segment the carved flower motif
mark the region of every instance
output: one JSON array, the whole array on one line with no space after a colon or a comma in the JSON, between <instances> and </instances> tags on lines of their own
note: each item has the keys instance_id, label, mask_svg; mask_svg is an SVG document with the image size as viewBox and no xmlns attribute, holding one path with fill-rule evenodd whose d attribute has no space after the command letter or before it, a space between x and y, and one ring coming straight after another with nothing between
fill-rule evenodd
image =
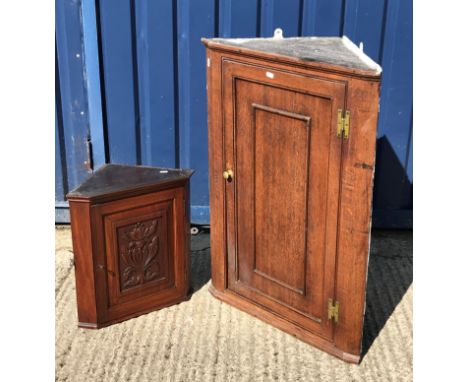
<instances>
[{"instance_id":1,"label":"carved flower motif","mask_svg":"<svg viewBox=\"0 0 468 382\"><path fill-rule=\"evenodd\" d=\"M122 289L133 287L153 280L160 274L160 265L157 257L159 250L159 237L157 233L158 224L158 220L154 219L146 222L138 222L129 226L123 227L121 232L119 232L119 243L121 270L121 279Z\"/></svg>"}]
</instances>

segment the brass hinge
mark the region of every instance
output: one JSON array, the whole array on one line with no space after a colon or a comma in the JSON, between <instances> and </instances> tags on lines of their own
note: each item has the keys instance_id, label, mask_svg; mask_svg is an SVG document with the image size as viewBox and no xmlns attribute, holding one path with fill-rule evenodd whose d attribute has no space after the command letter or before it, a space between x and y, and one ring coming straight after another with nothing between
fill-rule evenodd
<instances>
[{"instance_id":1,"label":"brass hinge","mask_svg":"<svg viewBox=\"0 0 468 382\"><path fill-rule=\"evenodd\" d=\"M328 319L331 320L335 320L333 321L337 324L339 320L339 302L337 301L334 302L332 298L328 299Z\"/></svg>"},{"instance_id":2,"label":"brass hinge","mask_svg":"<svg viewBox=\"0 0 468 382\"><path fill-rule=\"evenodd\" d=\"M350 112L347 110L344 111L344 115L342 109L338 109L337 120L337 136L340 137L343 135L344 139L348 139L349 135L350 116Z\"/></svg>"}]
</instances>

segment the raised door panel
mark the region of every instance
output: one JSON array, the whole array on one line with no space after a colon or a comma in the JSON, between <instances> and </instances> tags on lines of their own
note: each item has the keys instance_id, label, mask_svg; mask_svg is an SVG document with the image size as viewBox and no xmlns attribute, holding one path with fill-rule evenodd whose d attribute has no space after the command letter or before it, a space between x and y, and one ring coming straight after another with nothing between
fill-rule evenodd
<instances>
[{"instance_id":1,"label":"raised door panel","mask_svg":"<svg viewBox=\"0 0 468 382\"><path fill-rule=\"evenodd\" d=\"M305 292L305 250L307 245L304 227L307 217L307 190L308 186L306 182L309 164L308 156L310 140L310 117L270 107L254 104L252 106L253 119L252 123L253 137L252 143L253 165L251 176L253 176L253 217L253 235L254 244L252 254L253 264L241 263L244 268L241 274L244 279L256 274L260 276L258 282L267 279L283 287L301 294ZM289 208L278 208L279 198ZM241 181L245 179L243 175L248 172L239 171ZM278 225L277 221L287 221L289 225ZM250 234L241 229L241 235ZM270 192L274 193L269 197L264 196ZM239 170L246 163L240 163ZM239 193L242 199L246 194ZM294 237L294 242L288 239ZM289 266L285 267L285 261ZM239 204L243 201L238 199ZM241 95L243 90L239 89ZM253 273L249 272L253 268Z\"/></svg>"},{"instance_id":2,"label":"raised door panel","mask_svg":"<svg viewBox=\"0 0 468 382\"><path fill-rule=\"evenodd\" d=\"M145 310L155 306L161 305L185 294L188 286L186 275L186 254L185 229L183 215L183 206L184 188L179 188L94 206L93 210L95 218L95 236L105 238L97 243L98 262L97 266L100 277L101 300L106 309L101 313L103 320L113 320Z\"/></svg>"},{"instance_id":3,"label":"raised door panel","mask_svg":"<svg viewBox=\"0 0 468 382\"><path fill-rule=\"evenodd\" d=\"M110 306L116 305L171 286L173 283L174 269L173 248L174 236L172 206L173 200L157 202L147 206L130 210L113 213L105 216L104 221L106 244L106 257L108 273L109 297Z\"/></svg>"},{"instance_id":4,"label":"raised door panel","mask_svg":"<svg viewBox=\"0 0 468 382\"><path fill-rule=\"evenodd\" d=\"M329 340L333 337L333 326L327 319L327 301L334 296L335 266L341 142L336 136L336 110L344 107L345 87L343 83L288 73L272 69L231 62L223 62L223 95L225 167L234 171L232 182L226 182L227 243L228 253L228 289L233 292Z\"/></svg>"}]
</instances>

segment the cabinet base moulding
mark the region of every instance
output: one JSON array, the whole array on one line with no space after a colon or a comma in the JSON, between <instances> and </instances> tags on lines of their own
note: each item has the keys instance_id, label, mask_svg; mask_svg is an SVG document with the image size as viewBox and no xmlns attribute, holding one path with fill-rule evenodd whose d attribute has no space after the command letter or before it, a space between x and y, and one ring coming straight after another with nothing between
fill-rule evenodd
<instances>
[{"instance_id":1,"label":"cabinet base moulding","mask_svg":"<svg viewBox=\"0 0 468 382\"><path fill-rule=\"evenodd\" d=\"M128 320L134 318L147 314L187 301L191 299L192 289L187 294L187 295L182 297L178 299L172 299L166 303L160 304L156 307L151 308L147 309L120 317L117 319L109 321L102 323L94 323L78 322L78 327L85 329L99 329L110 326L114 324L120 323Z\"/></svg>"},{"instance_id":2,"label":"cabinet base moulding","mask_svg":"<svg viewBox=\"0 0 468 382\"><path fill-rule=\"evenodd\" d=\"M337 348L331 343L293 323L275 314L260 307L255 303L247 301L243 298L238 296L234 293L226 290L223 293L210 284L209 291L215 298L257 318L268 324L273 326L293 336L306 343L314 346L338 358L350 363L359 364L360 360L360 355L351 354L343 351Z\"/></svg>"}]
</instances>

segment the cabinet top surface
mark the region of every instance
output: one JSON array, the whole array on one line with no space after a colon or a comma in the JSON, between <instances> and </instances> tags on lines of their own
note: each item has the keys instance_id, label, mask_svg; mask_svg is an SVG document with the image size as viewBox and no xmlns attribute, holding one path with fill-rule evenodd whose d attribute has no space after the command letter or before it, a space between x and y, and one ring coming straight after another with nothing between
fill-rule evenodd
<instances>
[{"instance_id":1,"label":"cabinet top surface","mask_svg":"<svg viewBox=\"0 0 468 382\"><path fill-rule=\"evenodd\" d=\"M166 184L180 180L187 179L193 174L193 170L185 169L179 169L139 166L112 164L107 164L96 171L85 181L71 192L67 194L67 198L87 199L135 189L148 188L162 184Z\"/></svg>"},{"instance_id":2,"label":"cabinet top surface","mask_svg":"<svg viewBox=\"0 0 468 382\"><path fill-rule=\"evenodd\" d=\"M281 37L263 38L223 38L201 39L208 46L214 48L227 48L225 47L238 48L244 50L259 52L291 58L297 61L320 63L361 71L368 72L372 75L380 75L381 71L381 67L370 58L364 52L345 36L341 37L297 37L285 38Z\"/></svg>"}]
</instances>

